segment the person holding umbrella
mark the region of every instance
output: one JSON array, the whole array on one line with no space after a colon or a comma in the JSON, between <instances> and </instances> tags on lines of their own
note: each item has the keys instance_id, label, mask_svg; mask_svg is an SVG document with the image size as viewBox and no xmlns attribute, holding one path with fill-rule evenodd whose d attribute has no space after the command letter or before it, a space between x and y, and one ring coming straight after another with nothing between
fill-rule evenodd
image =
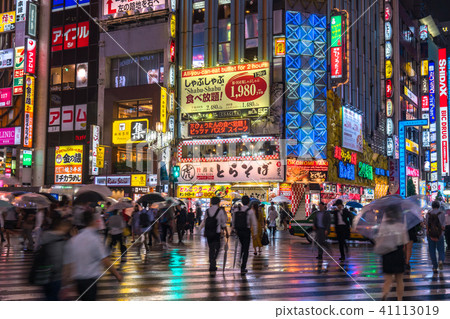
<instances>
[{"instance_id":1,"label":"person holding umbrella","mask_svg":"<svg viewBox=\"0 0 450 319\"><path fill-rule=\"evenodd\" d=\"M211 200L211 207L207 209L205 214L206 218L202 222L200 225L200 229L205 228L204 235L207 238L209 250L209 271L213 274L217 270L216 261L219 253L221 242L221 236L223 231L225 232L227 240L229 238L229 234L226 227L227 217L225 212L223 208L219 206L220 202L221 201L219 197L213 197ZM247 252L248 255L248 249Z\"/></svg>"}]
</instances>

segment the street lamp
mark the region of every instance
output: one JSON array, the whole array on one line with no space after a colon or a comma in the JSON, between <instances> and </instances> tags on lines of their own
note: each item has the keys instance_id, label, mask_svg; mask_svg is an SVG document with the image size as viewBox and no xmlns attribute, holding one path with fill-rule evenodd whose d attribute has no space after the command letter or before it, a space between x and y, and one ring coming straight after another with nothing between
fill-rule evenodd
<instances>
[{"instance_id":1,"label":"street lamp","mask_svg":"<svg viewBox=\"0 0 450 319\"><path fill-rule=\"evenodd\" d=\"M163 131L163 123L161 122L157 122L156 125L156 130L158 133L162 133Z\"/></svg>"}]
</instances>

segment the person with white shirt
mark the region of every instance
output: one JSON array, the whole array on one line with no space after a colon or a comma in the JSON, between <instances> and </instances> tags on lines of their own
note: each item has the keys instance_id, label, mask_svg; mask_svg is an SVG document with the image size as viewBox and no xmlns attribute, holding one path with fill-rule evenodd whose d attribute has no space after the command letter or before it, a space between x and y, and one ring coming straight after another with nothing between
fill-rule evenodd
<instances>
[{"instance_id":1,"label":"person with white shirt","mask_svg":"<svg viewBox=\"0 0 450 319\"><path fill-rule=\"evenodd\" d=\"M87 301L92 301L96 300L97 290L97 282L104 272L104 268L108 269L117 279L120 283L123 277L112 264L96 228L96 221L94 215L91 210L86 210L83 214L83 224L87 226L81 230L78 235L70 239L67 245L64 258L64 272L63 285L67 282L69 278L75 280L80 300Z\"/></svg>"},{"instance_id":2,"label":"person with white shirt","mask_svg":"<svg viewBox=\"0 0 450 319\"><path fill-rule=\"evenodd\" d=\"M268 227L271 235L273 239L275 238L276 228L276 220L278 217L278 213L276 207L275 207L273 202L271 202L271 206L268 209L268 223L269 223Z\"/></svg>"},{"instance_id":3,"label":"person with white shirt","mask_svg":"<svg viewBox=\"0 0 450 319\"><path fill-rule=\"evenodd\" d=\"M111 241L109 246L111 251L112 251L113 247L115 247L118 242L121 250L122 261L125 261L124 256L126 252L126 248L123 242L123 231L126 225L124 220L120 213L116 210L112 212L112 216L108 219L107 224L111 237Z\"/></svg>"},{"instance_id":4,"label":"person with white shirt","mask_svg":"<svg viewBox=\"0 0 450 319\"><path fill-rule=\"evenodd\" d=\"M257 233L257 221L255 213L250 206L250 198L246 195L241 198L242 206L239 211L233 211L232 224L232 229L235 230L241 244L241 275L245 275L247 271L246 267L249 253L250 242L252 233L256 235Z\"/></svg>"},{"instance_id":5,"label":"person with white shirt","mask_svg":"<svg viewBox=\"0 0 450 319\"><path fill-rule=\"evenodd\" d=\"M216 262L219 252L221 244L221 236L223 231L225 231L227 239L229 236L228 231L226 227L227 216L223 208L219 206L220 202L220 197L213 197L211 200L211 207L207 209L205 213L205 217L200 225L200 229L205 228L204 236L207 238L209 250L209 262L210 264L209 271L214 273L217 269Z\"/></svg>"}]
</instances>

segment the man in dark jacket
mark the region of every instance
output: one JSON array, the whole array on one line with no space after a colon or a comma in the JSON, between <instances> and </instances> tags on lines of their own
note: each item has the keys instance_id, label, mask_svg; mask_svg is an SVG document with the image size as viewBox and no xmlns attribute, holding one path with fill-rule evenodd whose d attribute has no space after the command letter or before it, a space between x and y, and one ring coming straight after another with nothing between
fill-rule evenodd
<instances>
[{"instance_id":1,"label":"man in dark jacket","mask_svg":"<svg viewBox=\"0 0 450 319\"><path fill-rule=\"evenodd\" d=\"M322 261L323 257L323 248L327 246L326 240L329 233L331 222L331 217L330 212L326 211L326 207L325 203L321 202L319 204L319 210L315 212L313 224L313 228L316 233L316 240L318 247L318 254L317 259Z\"/></svg>"},{"instance_id":2,"label":"man in dark jacket","mask_svg":"<svg viewBox=\"0 0 450 319\"><path fill-rule=\"evenodd\" d=\"M348 247L346 241L350 236L350 230L352 222L352 216L350 212L344 206L342 200L339 199L334 203L337 208L333 213L334 217L335 230L337 235L337 239L339 244L340 254L341 254L340 261L345 261L345 252L348 251Z\"/></svg>"}]
</instances>

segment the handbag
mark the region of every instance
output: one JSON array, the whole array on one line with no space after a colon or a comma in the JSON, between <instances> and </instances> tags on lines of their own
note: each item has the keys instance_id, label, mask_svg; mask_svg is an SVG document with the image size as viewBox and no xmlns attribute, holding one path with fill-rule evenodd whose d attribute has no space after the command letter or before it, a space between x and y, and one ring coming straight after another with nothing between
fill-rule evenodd
<instances>
[{"instance_id":1,"label":"handbag","mask_svg":"<svg viewBox=\"0 0 450 319\"><path fill-rule=\"evenodd\" d=\"M265 246L269 245L269 240L268 235L266 230L265 229L262 235L261 242L261 243L264 247Z\"/></svg>"}]
</instances>

